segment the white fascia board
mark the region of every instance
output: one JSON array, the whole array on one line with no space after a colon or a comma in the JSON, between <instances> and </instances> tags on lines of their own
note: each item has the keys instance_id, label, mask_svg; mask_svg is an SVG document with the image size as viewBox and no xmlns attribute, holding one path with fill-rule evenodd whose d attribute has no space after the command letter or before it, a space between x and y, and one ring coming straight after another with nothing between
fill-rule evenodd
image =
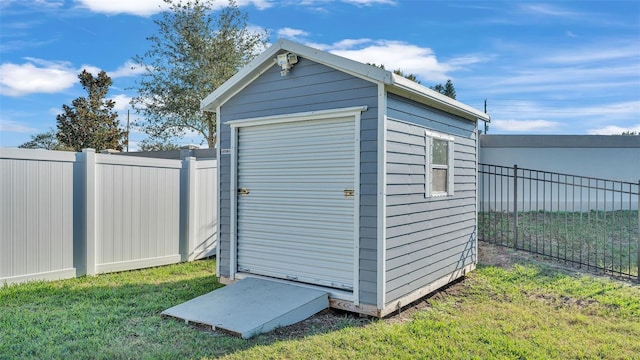
<instances>
[{"instance_id":1,"label":"white fascia board","mask_svg":"<svg viewBox=\"0 0 640 360\"><path fill-rule=\"evenodd\" d=\"M393 74L393 83L389 89L392 93L399 89L399 95L415 94L419 97L411 99L424 103L433 107L462 117L474 121L480 120L490 122L490 118L488 114L482 112L472 107L437 92L396 74Z\"/></svg>"},{"instance_id":2,"label":"white fascia board","mask_svg":"<svg viewBox=\"0 0 640 360\"><path fill-rule=\"evenodd\" d=\"M277 54L283 52L290 52L307 59L339 70L360 78L377 83L383 83L388 85L393 83L393 74L386 70L362 63L284 39L280 39L238 72L227 81L201 101L201 109L205 111L213 111L254 79L260 74L276 64L274 59Z\"/></svg>"}]
</instances>

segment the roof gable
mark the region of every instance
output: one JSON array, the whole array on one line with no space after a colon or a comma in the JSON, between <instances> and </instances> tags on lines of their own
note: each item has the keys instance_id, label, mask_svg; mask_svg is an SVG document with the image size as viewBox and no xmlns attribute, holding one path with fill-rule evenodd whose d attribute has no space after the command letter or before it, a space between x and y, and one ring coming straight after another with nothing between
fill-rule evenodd
<instances>
[{"instance_id":1,"label":"roof gable","mask_svg":"<svg viewBox=\"0 0 640 360\"><path fill-rule=\"evenodd\" d=\"M409 97L414 100L474 121L479 120L489 121L488 115L464 104L386 70L349 59L284 39L280 39L205 98L201 102L201 109L205 111L216 111L216 109L266 71L277 64L274 60L278 54L289 52L310 60L377 84L383 84L388 91Z\"/></svg>"}]
</instances>

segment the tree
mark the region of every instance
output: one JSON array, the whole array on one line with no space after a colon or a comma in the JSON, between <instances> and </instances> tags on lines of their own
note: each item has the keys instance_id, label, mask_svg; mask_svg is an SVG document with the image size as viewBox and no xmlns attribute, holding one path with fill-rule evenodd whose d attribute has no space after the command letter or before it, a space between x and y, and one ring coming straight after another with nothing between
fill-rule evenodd
<instances>
[{"instance_id":1,"label":"tree","mask_svg":"<svg viewBox=\"0 0 640 360\"><path fill-rule=\"evenodd\" d=\"M442 84L438 84L429 88L441 94L444 94L445 89L443 85Z\"/></svg>"},{"instance_id":2,"label":"tree","mask_svg":"<svg viewBox=\"0 0 640 360\"><path fill-rule=\"evenodd\" d=\"M150 49L143 54L134 57L134 61L145 70L136 86L139 95L132 99L132 105L136 112L144 116L145 120L137 123L155 142L165 143L190 131L201 135L210 148L214 147L217 139L216 128L216 118L214 113L200 111L200 101L212 92L261 52L266 45L266 33L251 32L247 27L247 14L239 10L234 0L230 0L227 6L218 11L215 18L212 14L213 0L164 0L170 8L154 21L158 28L158 34L147 38L151 45Z\"/></svg>"},{"instance_id":3,"label":"tree","mask_svg":"<svg viewBox=\"0 0 640 360\"><path fill-rule=\"evenodd\" d=\"M125 142L126 131L119 129L118 113L113 111L114 101L105 99L113 80L104 71L100 71L96 78L84 69L78 76L82 87L88 92L88 97L79 97L72 101L72 106L63 105L63 113L56 117L58 131L56 135L61 144L79 152L85 148L93 148L97 151L108 149L122 150Z\"/></svg>"},{"instance_id":4,"label":"tree","mask_svg":"<svg viewBox=\"0 0 640 360\"><path fill-rule=\"evenodd\" d=\"M433 90L451 98L456 100L456 93L455 88L451 80L449 78L445 84L446 85L438 84L429 88ZM421 85L421 83L414 74L406 74L400 69L395 69L393 73L404 77ZM367 63L367 65L374 66L385 70L385 66L383 64L377 65L374 63Z\"/></svg>"},{"instance_id":5,"label":"tree","mask_svg":"<svg viewBox=\"0 0 640 360\"><path fill-rule=\"evenodd\" d=\"M445 84L446 85L438 84L430 88L435 91L440 93L453 99L456 99L456 93L455 88L451 80L449 78Z\"/></svg>"},{"instance_id":6,"label":"tree","mask_svg":"<svg viewBox=\"0 0 640 360\"><path fill-rule=\"evenodd\" d=\"M630 131L623 131L621 134L621 135L626 136L636 136L640 135L640 132Z\"/></svg>"},{"instance_id":7,"label":"tree","mask_svg":"<svg viewBox=\"0 0 640 360\"><path fill-rule=\"evenodd\" d=\"M421 85L421 81L417 79L416 75L413 74L413 73L405 75L403 71L400 69L395 69L397 70L393 70L393 73L397 75L403 76L405 78L415 82ZM385 68L384 64L377 65L374 63L367 63L367 65L369 65L377 67L382 69L386 69Z\"/></svg>"},{"instance_id":8,"label":"tree","mask_svg":"<svg viewBox=\"0 0 640 360\"><path fill-rule=\"evenodd\" d=\"M164 141L160 141L152 139L143 139L139 144L139 151L156 151L177 150L181 148L176 144Z\"/></svg>"},{"instance_id":9,"label":"tree","mask_svg":"<svg viewBox=\"0 0 640 360\"><path fill-rule=\"evenodd\" d=\"M393 71L396 74L404 77L409 80L413 81L419 84L421 84L421 81L417 79L417 78L413 73L405 75L401 69L397 69Z\"/></svg>"},{"instance_id":10,"label":"tree","mask_svg":"<svg viewBox=\"0 0 640 360\"><path fill-rule=\"evenodd\" d=\"M72 150L66 147L59 142L53 129L48 130L50 131L33 135L32 135L30 140L18 146L19 148L32 149L60 150Z\"/></svg>"}]
</instances>

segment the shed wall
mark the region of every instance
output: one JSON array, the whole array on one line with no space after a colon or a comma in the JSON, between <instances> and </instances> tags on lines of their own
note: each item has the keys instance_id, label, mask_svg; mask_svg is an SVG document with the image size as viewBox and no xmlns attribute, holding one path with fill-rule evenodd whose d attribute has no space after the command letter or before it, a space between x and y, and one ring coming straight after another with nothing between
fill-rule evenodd
<instances>
[{"instance_id":1,"label":"shed wall","mask_svg":"<svg viewBox=\"0 0 640 360\"><path fill-rule=\"evenodd\" d=\"M387 147L386 230L386 303L396 300L476 261L476 192L477 174L476 127L475 123L389 93L388 100ZM454 136L454 196L425 198L425 128Z\"/></svg>"},{"instance_id":2,"label":"shed wall","mask_svg":"<svg viewBox=\"0 0 640 360\"><path fill-rule=\"evenodd\" d=\"M511 167L516 164L520 168L532 169L590 177L599 178L614 179L619 181L636 182L640 179L640 166L629 166L640 163L640 136L580 135L480 135L480 162L493 165L498 165Z\"/></svg>"},{"instance_id":3,"label":"shed wall","mask_svg":"<svg viewBox=\"0 0 640 360\"><path fill-rule=\"evenodd\" d=\"M376 304L376 249L377 219L376 214L377 172L377 85L323 65L300 57L297 65L285 76L280 76L280 69L275 66L268 70L233 97L222 106L219 115L220 129L219 140L221 149L231 149L230 127L223 123L228 121L275 115L360 106L369 107L361 116L360 133L360 177L360 299L361 303ZM219 276L230 276L230 250L231 244L230 231L231 211L230 207L231 161L233 155L223 152L220 157L220 187L219 191L220 205L220 241Z\"/></svg>"}]
</instances>

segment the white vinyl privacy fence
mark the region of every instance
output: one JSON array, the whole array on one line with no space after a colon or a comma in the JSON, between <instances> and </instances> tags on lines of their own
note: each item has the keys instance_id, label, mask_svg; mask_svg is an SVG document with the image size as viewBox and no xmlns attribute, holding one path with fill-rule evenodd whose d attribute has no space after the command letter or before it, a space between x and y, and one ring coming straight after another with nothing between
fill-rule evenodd
<instances>
[{"instance_id":1,"label":"white vinyl privacy fence","mask_svg":"<svg viewBox=\"0 0 640 360\"><path fill-rule=\"evenodd\" d=\"M36 279L59 279L83 275L135 269L192 260L214 255L217 240L216 227L216 160L197 160L193 158L174 160L96 154L91 148L80 153L19 149L0 149L0 283L14 283Z\"/></svg>"}]
</instances>

